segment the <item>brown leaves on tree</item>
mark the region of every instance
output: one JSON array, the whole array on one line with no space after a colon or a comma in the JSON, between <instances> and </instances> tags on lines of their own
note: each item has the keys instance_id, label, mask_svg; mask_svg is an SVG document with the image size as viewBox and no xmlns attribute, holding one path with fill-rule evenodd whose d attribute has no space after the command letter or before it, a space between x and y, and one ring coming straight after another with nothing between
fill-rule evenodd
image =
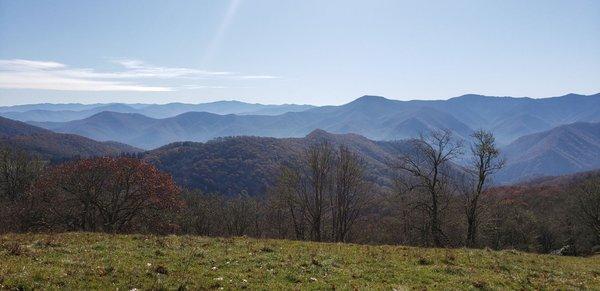
<instances>
[{"instance_id":1,"label":"brown leaves on tree","mask_svg":"<svg viewBox=\"0 0 600 291\"><path fill-rule=\"evenodd\" d=\"M34 223L37 227L64 230L102 231L111 232L144 231L159 232L168 231L174 228L169 221L170 215L181 207L182 203L179 197L180 191L173 181L170 175L158 171L154 166L133 158L122 158L103 157L101 158L85 159L57 166L50 170L35 183L29 195L30 205L37 214Z\"/></svg>"}]
</instances>

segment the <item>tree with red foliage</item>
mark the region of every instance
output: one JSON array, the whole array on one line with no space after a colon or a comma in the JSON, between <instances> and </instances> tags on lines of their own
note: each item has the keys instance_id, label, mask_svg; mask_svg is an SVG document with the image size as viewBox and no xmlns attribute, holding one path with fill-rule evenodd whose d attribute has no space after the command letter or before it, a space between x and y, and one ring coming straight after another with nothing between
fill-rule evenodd
<instances>
[{"instance_id":1,"label":"tree with red foliage","mask_svg":"<svg viewBox=\"0 0 600 291\"><path fill-rule=\"evenodd\" d=\"M53 229L116 232L138 231L163 232L171 228L169 219L182 205L179 195L180 191L173 181L171 176L160 172L153 166L137 159L123 157L117 158L104 157L100 158L85 159L57 166L51 169L36 182L29 194L31 210L35 215L32 223L34 227Z\"/></svg>"}]
</instances>

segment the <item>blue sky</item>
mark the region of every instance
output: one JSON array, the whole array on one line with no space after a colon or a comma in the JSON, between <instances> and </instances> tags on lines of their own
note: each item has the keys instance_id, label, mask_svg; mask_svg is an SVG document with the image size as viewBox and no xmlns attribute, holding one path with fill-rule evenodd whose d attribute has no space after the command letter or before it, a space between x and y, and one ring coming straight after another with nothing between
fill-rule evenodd
<instances>
[{"instance_id":1,"label":"blue sky","mask_svg":"<svg viewBox=\"0 0 600 291\"><path fill-rule=\"evenodd\" d=\"M443 99L470 93L503 96L549 97L570 93L591 94L600 92L600 1L482 1L401 1L397 0L343 1L304 0L138 1L34 1L0 0L0 105L48 102L58 103L135 102L153 103L182 102L196 103L220 100L238 100L263 103L341 104L366 94L379 95L394 99Z\"/></svg>"}]
</instances>

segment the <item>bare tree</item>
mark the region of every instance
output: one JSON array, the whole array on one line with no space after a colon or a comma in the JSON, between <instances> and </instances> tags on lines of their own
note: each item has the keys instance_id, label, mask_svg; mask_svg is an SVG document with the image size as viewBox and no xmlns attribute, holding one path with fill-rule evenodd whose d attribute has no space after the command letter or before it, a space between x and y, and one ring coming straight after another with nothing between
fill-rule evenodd
<instances>
[{"instance_id":1,"label":"bare tree","mask_svg":"<svg viewBox=\"0 0 600 291\"><path fill-rule=\"evenodd\" d=\"M293 226L295 236L298 240L308 238L318 241L325 239L330 239L334 241L345 241L352 227L359 216L366 202L368 187L364 180L364 165L358 156L347 148L342 146L337 152L328 142L321 142L312 145L306 150L305 155L306 162L305 167L292 168L288 167L282 167L275 195L276 199L271 202L273 206L286 209ZM330 235L325 235L325 230L331 230Z\"/></svg>"},{"instance_id":2,"label":"bare tree","mask_svg":"<svg viewBox=\"0 0 600 291\"><path fill-rule=\"evenodd\" d=\"M246 235L250 233L252 227L256 226L256 215L258 211L256 203L252 197L250 197L246 191L242 191L237 197L231 198L227 201L226 208L226 216L225 218L228 234L236 236Z\"/></svg>"},{"instance_id":3,"label":"bare tree","mask_svg":"<svg viewBox=\"0 0 600 291\"><path fill-rule=\"evenodd\" d=\"M579 183L579 185L575 187L575 201L576 209L575 214L585 226L592 230L597 242L600 242L600 174L594 174Z\"/></svg>"},{"instance_id":4,"label":"bare tree","mask_svg":"<svg viewBox=\"0 0 600 291\"><path fill-rule=\"evenodd\" d=\"M295 238L301 240L306 238L305 231L306 227L306 223L303 204L300 203L301 193L306 192L305 185L302 180L302 176L299 170L284 166L282 166L281 171L276 188L274 192L274 198L272 201L272 205L278 210L284 211L286 215L288 215L291 222Z\"/></svg>"},{"instance_id":5,"label":"bare tree","mask_svg":"<svg viewBox=\"0 0 600 291\"><path fill-rule=\"evenodd\" d=\"M476 246L480 216L482 210L481 203L482 195L492 175L498 171L504 166L505 162L500 156L500 152L495 143L495 138L491 132L483 130L477 130L472 134L471 157L470 165L466 169L469 178L466 182L467 186L463 193L465 201L465 212L467 224L467 229L466 244L470 247Z\"/></svg>"},{"instance_id":6,"label":"bare tree","mask_svg":"<svg viewBox=\"0 0 600 291\"><path fill-rule=\"evenodd\" d=\"M428 218L428 225L427 230L432 240L434 246L443 246L447 240L445 235L441 227L442 223L440 216L441 211L447 202L445 196L447 195L450 176L450 162L462 153L462 143L456 140L452 137L452 133L448 130L437 130L431 132L426 136L421 135L419 139L412 140L412 152L401 157L397 168L403 173L409 175L408 179L401 179L398 184L402 186L404 191L413 192L426 198L415 202L415 207L424 211Z\"/></svg>"},{"instance_id":7,"label":"bare tree","mask_svg":"<svg viewBox=\"0 0 600 291\"><path fill-rule=\"evenodd\" d=\"M327 142L322 142L310 146L306 153L308 164L308 169L309 173L304 186L302 186L299 192L300 196L299 200L310 227L310 231L311 239L317 241L321 241L323 237L323 230L324 216L326 208L326 204L327 191L331 191L331 173L334 157L334 153L331 145Z\"/></svg>"},{"instance_id":8,"label":"bare tree","mask_svg":"<svg viewBox=\"0 0 600 291\"><path fill-rule=\"evenodd\" d=\"M220 231L224 228L220 226L223 221L223 215L222 198L220 195L212 194L205 194L198 190L190 191L185 189L182 193L182 197L185 202L185 207L181 212L181 222L182 232L199 235L216 235L221 233L216 230Z\"/></svg>"},{"instance_id":9,"label":"bare tree","mask_svg":"<svg viewBox=\"0 0 600 291\"><path fill-rule=\"evenodd\" d=\"M345 146L341 146L336 160L336 166L334 180L334 189L330 198L331 207L332 229L332 239L335 241L346 241L349 231L367 202L367 185L364 181L364 166L359 157Z\"/></svg>"},{"instance_id":10,"label":"bare tree","mask_svg":"<svg viewBox=\"0 0 600 291\"><path fill-rule=\"evenodd\" d=\"M313 144L305 151L306 169L286 167L282 167L282 171L278 183L278 189L280 201L288 208L294 228L296 239L305 238L305 224L311 240L320 241L323 239L324 217L327 210L326 199L331 191L332 171L334 160L334 153L331 145L327 142Z\"/></svg>"}]
</instances>

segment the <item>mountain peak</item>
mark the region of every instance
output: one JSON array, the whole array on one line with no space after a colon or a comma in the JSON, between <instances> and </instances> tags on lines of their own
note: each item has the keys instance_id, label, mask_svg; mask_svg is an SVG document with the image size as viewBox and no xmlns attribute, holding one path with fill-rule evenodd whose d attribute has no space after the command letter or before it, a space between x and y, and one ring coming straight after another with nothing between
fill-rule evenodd
<instances>
[{"instance_id":1,"label":"mountain peak","mask_svg":"<svg viewBox=\"0 0 600 291\"><path fill-rule=\"evenodd\" d=\"M306 138L311 139L316 139L325 138L331 136L332 134L324 130L320 129L315 129L307 135L306 134Z\"/></svg>"},{"instance_id":2,"label":"mountain peak","mask_svg":"<svg viewBox=\"0 0 600 291\"><path fill-rule=\"evenodd\" d=\"M473 99L478 99L489 98L489 96L487 96L476 94L466 94L456 97L453 98Z\"/></svg>"},{"instance_id":3,"label":"mountain peak","mask_svg":"<svg viewBox=\"0 0 600 291\"><path fill-rule=\"evenodd\" d=\"M364 96L358 98L351 102L352 103L365 103L376 102L389 101L391 100L381 96L368 95L364 95Z\"/></svg>"}]
</instances>

